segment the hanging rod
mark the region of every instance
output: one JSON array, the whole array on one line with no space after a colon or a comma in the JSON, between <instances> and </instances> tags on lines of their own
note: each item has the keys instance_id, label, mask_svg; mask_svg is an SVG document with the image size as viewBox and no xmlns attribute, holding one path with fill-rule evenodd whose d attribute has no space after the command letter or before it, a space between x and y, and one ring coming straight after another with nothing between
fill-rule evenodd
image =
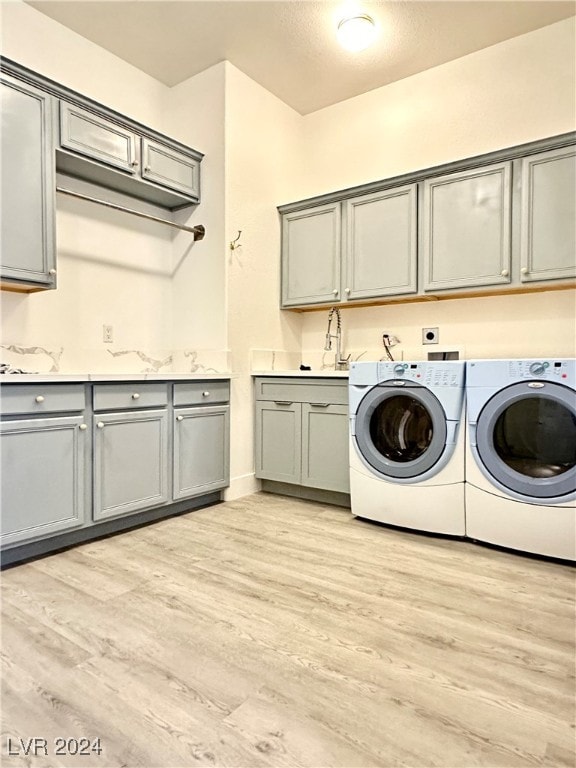
<instances>
[{"instance_id":1,"label":"hanging rod","mask_svg":"<svg viewBox=\"0 0 576 768\"><path fill-rule=\"evenodd\" d=\"M172 221L141 212L127 207L71 190L57 186L56 191L63 194L78 198L121 211L149 220L167 225L177 229L192 233L194 236L194 241L202 240L205 235L205 227L202 225L197 225L190 227L176 223Z\"/></svg>"}]
</instances>

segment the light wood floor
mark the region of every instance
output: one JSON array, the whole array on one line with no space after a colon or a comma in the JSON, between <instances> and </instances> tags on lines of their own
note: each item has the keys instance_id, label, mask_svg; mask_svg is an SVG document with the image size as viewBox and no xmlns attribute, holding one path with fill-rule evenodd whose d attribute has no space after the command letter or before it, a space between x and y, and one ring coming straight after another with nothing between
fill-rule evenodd
<instances>
[{"instance_id":1,"label":"light wood floor","mask_svg":"<svg viewBox=\"0 0 576 768\"><path fill-rule=\"evenodd\" d=\"M574 736L574 570L569 567L458 542L403 533L353 519L347 510L259 493L248 498L198 511L7 570L2 573L3 766L150 766L310 767L442 766L447 768L575 765ZM101 738L102 755L64 758L54 756L54 738ZM49 756L7 756L8 738L12 751L31 736L47 739Z\"/></svg>"}]
</instances>

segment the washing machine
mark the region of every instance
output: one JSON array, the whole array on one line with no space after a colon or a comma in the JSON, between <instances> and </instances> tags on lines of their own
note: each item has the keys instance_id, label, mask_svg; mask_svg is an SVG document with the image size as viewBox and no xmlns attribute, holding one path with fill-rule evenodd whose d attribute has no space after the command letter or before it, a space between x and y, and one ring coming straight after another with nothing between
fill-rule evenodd
<instances>
[{"instance_id":1,"label":"washing machine","mask_svg":"<svg viewBox=\"0 0 576 768\"><path fill-rule=\"evenodd\" d=\"M465 535L464 486L464 464L465 446L464 425L465 363L461 361L418 361L414 362L359 362L351 364L349 378L350 424L350 468L351 508L354 516L415 530L460 536Z\"/></svg>"},{"instance_id":2,"label":"washing machine","mask_svg":"<svg viewBox=\"0 0 576 768\"><path fill-rule=\"evenodd\" d=\"M572 359L471 360L467 363L466 384L467 415L466 508L466 535L473 539L517 550L568 560L576 560L576 362Z\"/></svg>"}]
</instances>

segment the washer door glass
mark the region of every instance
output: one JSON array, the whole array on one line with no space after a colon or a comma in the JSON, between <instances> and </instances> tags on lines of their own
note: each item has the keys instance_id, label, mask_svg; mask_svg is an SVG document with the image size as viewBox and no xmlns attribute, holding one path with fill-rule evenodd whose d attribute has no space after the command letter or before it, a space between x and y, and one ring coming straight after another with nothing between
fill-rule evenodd
<instances>
[{"instance_id":1,"label":"washer door glass","mask_svg":"<svg viewBox=\"0 0 576 768\"><path fill-rule=\"evenodd\" d=\"M385 382L368 392L359 405L356 417L356 441L361 454L372 467L386 477L402 479L416 477L426 472L436 464L445 450L447 429L445 413L437 398L428 390L420 385L402 382Z\"/></svg>"},{"instance_id":2,"label":"washer door glass","mask_svg":"<svg viewBox=\"0 0 576 768\"><path fill-rule=\"evenodd\" d=\"M477 433L478 452L482 461L490 473L507 488L527 496L537 498L551 498L573 493L576 489L576 404L574 393L568 388L561 385L544 383L541 388L535 389L525 382L504 389L488 402L478 418Z\"/></svg>"}]
</instances>

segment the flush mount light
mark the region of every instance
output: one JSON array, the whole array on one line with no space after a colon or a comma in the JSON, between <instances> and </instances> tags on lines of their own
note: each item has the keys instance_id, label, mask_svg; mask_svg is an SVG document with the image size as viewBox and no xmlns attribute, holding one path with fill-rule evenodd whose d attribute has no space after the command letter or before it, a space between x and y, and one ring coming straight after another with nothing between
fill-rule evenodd
<instances>
[{"instance_id":1,"label":"flush mount light","mask_svg":"<svg viewBox=\"0 0 576 768\"><path fill-rule=\"evenodd\" d=\"M338 24L337 33L338 39L341 45L346 49L353 52L358 52L363 50L370 46L376 37L376 28L374 20L369 16L365 14L360 14L342 19Z\"/></svg>"}]
</instances>

